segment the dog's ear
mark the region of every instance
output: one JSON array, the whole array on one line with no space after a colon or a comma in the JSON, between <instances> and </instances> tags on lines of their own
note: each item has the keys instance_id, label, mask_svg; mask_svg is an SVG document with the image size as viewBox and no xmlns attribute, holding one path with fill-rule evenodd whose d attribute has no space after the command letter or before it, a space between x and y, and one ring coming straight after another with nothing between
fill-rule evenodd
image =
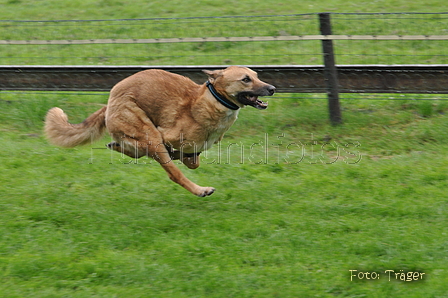
<instances>
[{"instance_id":1,"label":"dog's ear","mask_svg":"<svg viewBox=\"0 0 448 298\"><path fill-rule=\"evenodd\" d=\"M223 70L216 70L212 71L208 70L202 70L204 73L208 75L209 79L209 80L212 84L218 77L222 75Z\"/></svg>"}]
</instances>

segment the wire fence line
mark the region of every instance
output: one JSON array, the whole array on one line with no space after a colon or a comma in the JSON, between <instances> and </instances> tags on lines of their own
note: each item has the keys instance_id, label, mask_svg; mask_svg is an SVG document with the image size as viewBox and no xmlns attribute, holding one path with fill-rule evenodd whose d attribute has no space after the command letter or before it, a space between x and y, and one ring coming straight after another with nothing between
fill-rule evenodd
<instances>
[{"instance_id":1,"label":"wire fence line","mask_svg":"<svg viewBox=\"0 0 448 298\"><path fill-rule=\"evenodd\" d=\"M447 78L448 72L448 13L366 13L358 14L320 13L270 16L233 17L167 18L104 20L17 21L0 20L0 59L4 65L0 67L0 90L108 90L120 79L137 71L155 66L186 75L199 82L205 78L199 74L201 69L231 65L251 65L260 72L260 76L277 86L280 92L327 93L329 97L330 115L332 122L340 122L339 93L355 93L359 92L448 94Z\"/></svg>"},{"instance_id":2,"label":"wire fence line","mask_svg":"<svg viewBox=\"0 0 448 298\"><path fill-rule=\"evenodd\" d=\"M331 13L333 36L322 36L319 30L318 14L306 14L263 16L179 18L152 18L146 19L35 21L16 21L0 20L0 56L2 64L17 65L197 65L205 64L224 65L232 64L263 65L323 65L320 40L331 39L336 42L335 53L338 64L448 64L448 54L441 49L448 47L448 13L420 14L343 14Z\"/></svg>"}]
</instances>

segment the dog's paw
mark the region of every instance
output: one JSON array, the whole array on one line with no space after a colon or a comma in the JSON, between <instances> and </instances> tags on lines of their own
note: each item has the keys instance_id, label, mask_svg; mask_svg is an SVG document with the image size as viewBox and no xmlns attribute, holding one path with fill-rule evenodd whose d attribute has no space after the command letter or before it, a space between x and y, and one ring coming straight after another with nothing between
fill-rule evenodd
<instances>
[{"instance_id":1,"label":"dog's paw","mask_svg":"<svg viewBox=\"0 0 448 298\"><path fill-rule=\"evenodd\" d=\"M203 197L208 196L214 193L216 189L212 187L201 187L200 191L196 194L200 197Z\"/></svg>"}]
</instances>

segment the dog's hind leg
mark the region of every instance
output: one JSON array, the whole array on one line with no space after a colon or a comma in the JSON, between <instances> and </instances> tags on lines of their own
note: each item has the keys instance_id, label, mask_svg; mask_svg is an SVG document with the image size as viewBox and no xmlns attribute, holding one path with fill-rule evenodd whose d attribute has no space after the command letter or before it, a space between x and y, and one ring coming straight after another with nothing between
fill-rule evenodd
<instances>
[{"instance_id":1,"label":"dog's hind leg","mask_svg":"<svg viewBox=\"0 0 448 298\"><path fill-rule=\"evenodd\" d=\"M126 142L123 141L119 142L114 141L114 142L109 143L105 146L110 149L134 158L140 158L148 155L147 152L141 151L139 151L139 146L132 145L132 143ZM135 143L136 141L132 142Z\"/></svg>"},{"instance_id":2,"label":"dog's hind leg","mask_svg":"<svg viewBox=\"0 0 448 298\"><path fill-rule=\"evenodd\" d=\"M200 163L200 158L199 153L194 153L190 154L184 154L183 158L182 159L182 163L188 167L190 169L195 169L199 167Z\"/></svg>"},{"instance_id":3,"label":"dog's hind leg","mask_svg":"<svg viewBox=\"0 0 448 298\"><path fill-rule=\"evenodd\" d=\"M200 163L200 156L199 156L201 152L195 153L181 153L181 151L172 151L170 147L166 147L169 152L172 159L173 160L177 160L182 159L182 163L190 169L195 169L199 167Z\"/></svg>"}]
</instances>

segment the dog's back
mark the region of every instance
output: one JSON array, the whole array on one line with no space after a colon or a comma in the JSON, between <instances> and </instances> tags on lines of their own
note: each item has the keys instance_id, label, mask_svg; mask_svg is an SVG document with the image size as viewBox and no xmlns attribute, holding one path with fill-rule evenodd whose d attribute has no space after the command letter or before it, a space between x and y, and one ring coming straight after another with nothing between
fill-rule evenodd
<instances>
[{"instance_id":1,"label":"dog's back","mask_svg":"<svg viewBox=\"0 0 448 298\"><path fill-rule=\"evenodd\" d=\"M130 100L135 101L140 108L145 111L148 117L158 126L160 121L162 121L161 116L165 119L175 120L168 116L171 115L188 112L192 103L198 98L201 86L195 83L189 78L162 70L156 69L152 69L139 72L123 80L113 87L110 94L108 105L108 116L116 109L120 109L122 101Z\"/></svg>"}]
</instances>

